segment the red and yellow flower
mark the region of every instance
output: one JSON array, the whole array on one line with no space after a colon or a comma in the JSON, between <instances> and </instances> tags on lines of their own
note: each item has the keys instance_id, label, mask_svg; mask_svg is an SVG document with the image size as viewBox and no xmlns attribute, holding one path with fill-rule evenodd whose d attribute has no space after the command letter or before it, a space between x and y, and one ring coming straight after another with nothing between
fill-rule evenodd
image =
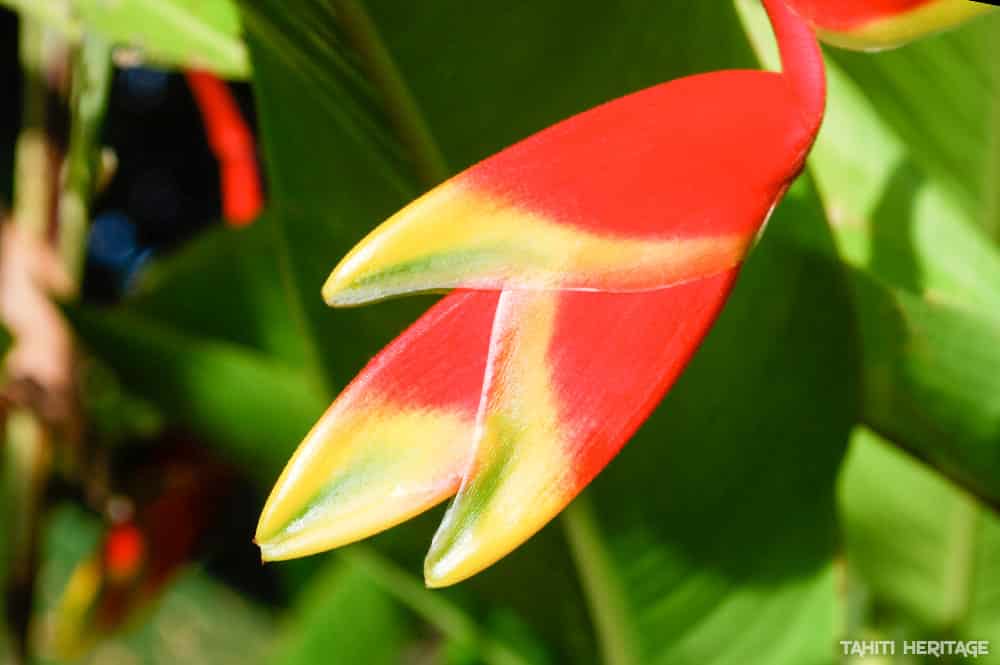
<instances>
[{"instance_id":1,"label":"red and yellow flower","mask_svg":"<svg viewBox=\"0 0 1000 665\"><path fill-rule=\"evenodd\" d=\"M919 37L953 27L971 18L996 9L987 4L970 0L789 0L789 4L811 21L822 39L834 45L857 50L876 50L896 47Z\"/></svg>"},{"instance_id":2,"label":"red and yellow flower","mask_svg":"<svg viewBox=\"0 0 1000 665\"><path fill-rule=\"evenodd\" d=\"M768 216L799 172L819 128L826 100L822 58L810 27L781 0L765 0L783 55L783 72L723 71L676 80L618 99L559 123L490 158L428 192L373 231L334 270L322 291L327 302L340 307L416 292L455 289L370 362L308 434L279 479L263 511L256 536L265 560L297 557L349 543L392 526L454 496L425 561L425 578L431 587L452 584L475 574L523 543L563 509L614 457L677 379L722 308L743 261Z\"/></svg>"}]
</instances>

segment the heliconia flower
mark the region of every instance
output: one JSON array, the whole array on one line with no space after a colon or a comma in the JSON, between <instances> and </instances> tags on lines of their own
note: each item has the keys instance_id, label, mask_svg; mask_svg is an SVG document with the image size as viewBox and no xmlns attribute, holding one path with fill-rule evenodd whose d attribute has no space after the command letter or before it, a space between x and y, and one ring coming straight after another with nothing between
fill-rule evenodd
<instances>
[{"instance_id":1,"label":"heliconia flower","mask_svg":"<svg viewBox=\"0 0 1000 665\"><path fill-rule=\"evenodd\" d=\"M226 83L211 73L191 70L186 73L186 79L202 117L209 145L219 164L221 196L225 221L232 226L244 226L252 222L259 215L263 202L253 134L247 126L233 96Z\"/></svg>"},{"instance_id":2,"label":"heliconia flower","mask_svg":"<svg viewBox=\"0 0 1000 665\"><path fill-rule=\"evenodd\" d=\"M558 514L620 450L678 377L722 308L745 256L774 206L800 171L821 123L825 101L825 78L820 50L809 26L780 0L764 0L782 52L783 72L725 71L679 79L618 99L548 128L445 182L385 222L343 260L324 286L324 297L333 305L353 305L406 293L457 288L379 354L343 392L304 440L277 482L260 518L256 538L265 560L287 559L338 546L380 531L456 494L432 543L424 568L428 586L444 586L471 576L516 548Z\"/></svg>"},{"instance_id":3,"label":"heliconia flower","mask_svg":"<svg viewBox=\"0 0 1000 665\"><path fill-rule=\"evenodd\" d=\"M822 39L834 45L857 50L876 50L896 47L919 37L953 27L971 18L996 9L988 4L967 0L788 0L790 5L811 21Z\"/></svg>"}]
</instances>

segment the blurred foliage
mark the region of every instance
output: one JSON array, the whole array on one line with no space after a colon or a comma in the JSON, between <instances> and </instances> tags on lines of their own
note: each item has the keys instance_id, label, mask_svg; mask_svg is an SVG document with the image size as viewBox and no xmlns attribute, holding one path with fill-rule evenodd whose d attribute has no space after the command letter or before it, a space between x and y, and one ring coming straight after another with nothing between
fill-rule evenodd
<instances>
[{"instance_id":1,"label":"blurred foliage","mask_svg":"<svg viewBox=\"0 0 1000 665\"><path fill-rule=\"evenodd\" d=\"M1000 254L989 236L1000 184L990 178L1000 84L990 46L1000 35L1000 16L877 57L829 50L829 114L806 172L775 213L717 326L663 405L567 515L496 566L457 588L430 592L416 575L438 513L405 524L364 544L295 564L281 564L281 598L268 611L199 568L191 568L125 633L101 644L84 662L443 663L712 663L809 665L836 662L838 638L993 639L1000 653L1000 585L994 572L1000 541L995 507L1000 499ZM647 85L697 72L773 62L771 39L756 2L692 3L687 0L566 4L550 1L476 5L450 0L408 4L387 0L246 0L239 3L132 0L36 4L5 0L75 35L93 31L157 63L252 76L270 192L268 212L247 230L211 230L149 268L125 304L66 308L85 347L113 372L89 404L97 428L122 448L162 419L189 429L264 490L273 482L293 448L346 381L430 302L420 297L341 312L324 307L318 290L332 264L372 227L432 183L568 115ZM38 650L45 653L54 604L74 565L97 546L97 519L77 508L61 507L48 523L38 605Z\"/></svg>"},{"instance_id":2,"label":"blurred foliage","mask_svg":"<svg viewBox=\"0 0 1000 665\"><path fill-rule=\"evenodd\" d=\"M978 504L975 499L917 463L869 431L861 430L855 435L851 454L846 462L841 487L841 508L844 519L846 547L851 555L850 564L870 590L870 613L877 616L878 609L904 615L922 639L995 639L1000 633L1000 575L995 563L1000 555L1000 520L995 513ZM995 652L978 662L1000 663L1000 653Z\"/></svg>"},{"instance_id":3,"label":"blurred foliage","mask_svg":"<svg viewBox=\"0 0 1000 665\"><path fill-rule=\"evenodd\" d=\"M151 65L205 69L230 77L246 77L250 71L245 47L240 38L240 21L232 0L96 0L0 0L2 4L43 21L71 39L79 39L84 33L92 32L118 47L131 50L126 60L134 64L143 62Z\"/></svg>"},{"instance_id":4,"label":"blurred foliage","mask_svg":"<svg viewBox=\"0 0 1000 665\"><path fill-rule=\"evenodd\" d=\"M134 621L133 629L122 635L106 641L81 661L85 663L144 665L186 663L259 663L272 627L272 620L265 611L232 592L197 568L192 568L175 581L156 607ZM55 608L77 562L87 556L96 544L100 531L100 520L71 505L63 505L54 510L48 520L43 550L46 554L42 566L38 593L38 616L35 638L42 663L62 662L52 659Z\"/></svg>"},{"instance_id":5,"label":"blurred foliage","mask_svg":"<svg viewBox=\"0 0 1000 665\"><path fill-rule=\"evenodd\" d=\"M402 609L376 587L364 573L346 563L338 563L323 571L309 586L299 610L288 617L288 627L282 643L270 661L278 664L308 664L322 662L334 653L344 662L369 663L373 665L400 663L408 642L415 637L407 634L408 628ZM345 617L351 617L351 621L344 621Z\"/></svg>"}]
</instances>

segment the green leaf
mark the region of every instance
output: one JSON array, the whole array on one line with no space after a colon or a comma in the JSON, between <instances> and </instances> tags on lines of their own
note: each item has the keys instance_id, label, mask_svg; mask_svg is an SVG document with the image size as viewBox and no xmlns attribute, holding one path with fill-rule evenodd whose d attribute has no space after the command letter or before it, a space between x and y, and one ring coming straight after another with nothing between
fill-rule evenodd
<instances>
[{"instance_id":1,"label":"green leaf","mask_svg":"<svg viewBox=\"0 0 1000 665\"><path fill-rule=\"evenodd\" d=\"M986 177L991 154L983 147L989 145L994 129L990 125L997 99L994 75L996 56L995 46L1000 36L1000 16L994 14L970 22L962 28L915 42L902 49L881 53L875 56L834 49L828 49L829 56L865 94L882 120L904 141L914 162L945 189L968 212L979 211L986 201L988 187L996 187ZM979 216L976 223L986 222Z\"/></svg>"},{"instance_id":2,"label":"green leaf","mask_svg":"<svg viewBox=\"0 0 1000 665\"><path fill-rule=\"evenodd\" d=\"M273 216L265 214L249 227L237 229L219 227L206 231L180 251L157 260L139 276L136 289L126 302L127 308L146 317L159 320L185 334L242 345L278 358L298 369L306 369L306 352L302 330L294 325L287 300L282 271L274 248L275 232Z\"/></svg>"},{"instance_id":3,"label":"green leaf","mask_svg":"<svg viewBox=\"0 0 1000 665\"><path fill-rule=\"evenodd\" d=\"M74 55L71 98L70 134L59 195L58 216L58 250L74 286L78 289L83 277L87 233L90 226L91 207L97 192L101 168L101 136L111 89L112 77L111 48L103 38L89 34L81 43Z\"/></svg>"},{"instance_id":4,"label":"green leaf","mask_svg":"<svg viewBox=\"0 0 1000 665\"><path fill-rule=\"evenodd\" d=\"M841 256L856 269L852 277L864 357L864 421L974 491L995 501L1000 494L1000 405L992 396L997 394L997 370L1000 366L1000 253L938 172L924 169L918 153L927 148L882 116L885 90L866 80L859 84L843 73L838 55L828 63L829 97L826 119L809 162L833 228ZM765 62L774 63L773 40L766 36L761 16L743 2L743 14ZM923 53L938 53L951 37L904 49L906 56L892 55L895 75L907 71L909 59ZM925 95L912 85L893 90L896 105L920 105ZM957 128L943 121L960 144L975 137L976 125ZM972 24L954 34L979 34ZM871 64L873 72L884 65Z\"/></svg>"},{"instance_id":5,"label":"green leaf","mask_svg":"<svg viewBox=\"0 0 1000 665\"><path fill-rule=\"evenodd\" d=\"M976 222L976 215L967 213L939 178L921 168L914 159L914 147L897 136L876 113L877 103L867 98L868 90L853 85L834 64L829 67L830 101L826 120L809 167L815 173L845 260L889 284L937 302L948 303L995 316L1000 310L1000 253Z\"/></svg>"},{"instance_id":6,"label":"green leaf","mask_svg":"<svg viewBox=\"0 0 1000 665\"><path fill-rule=\"evenodd\" d=\"M274 665L311 665L335 658L340 662L391 665L401 662L413 629L405 611L371 581L364 571L348 562L337 560L329 565L311 581L303 596L289 613L284 628L279 635L277 646L266 661Z\"/></svg>"},{"instance_id":7,"label":"green leaf","mask_svg":"<svg viewBox=\"0 0 1000 665\"><path fill-rule=\"evenodd\" d=\"M916 157L922 146L885 119L879 111L886 105L920 105L924 96L919 85L889 91L900 99L886 100L887 91L868 81L857 83L839 65L841 55L853 58L858 56L828 48L827 69L829 91L826 118L809 160L809 170L814 176L844 260L890 285L942 302L974 308L986 314L1000 311L1000 254L978 226L977 213L964 206L939 173L928 171ZM777 66L777 52L761 9L749 0L739 0L740 11L759 56L769 66ZM883 59L925 51L928 47L919 42L898 52L861 56L872 71L881 68ZM983 145L974 125L956 127L944 121L954 142ZM979 30L976 22L952 34L958 36ZM985 152L980 148L966 157L978 160ZM938 37L932 44L950 43L951 37ZM892 70L905 69L910 65L900 64Z\"/></svg>"},{"instance_id":8,"label":"green leaf","mask_svg":"<svg viewBox=\"0 0 1000 665\"><path fill-rule=\"evenodd\" d=\"M862 429L855 435L839 487L849 567L860 575L875 594L882 611L888 609L900 614L914 628L904 639L946 639L985 640L1000 634L1000 580L995 563L1000 553L1000 519L968 495L868 431ZM1000 655L995 650L980 663L1000 663Z\"/></svg>"},{"instance_id":9,"label":"green leaf","mask_svg":"<svg viewBox=\"0 0 1000 665\"><path fill-rule=\"evenodd\" d=\"M859 273L853 281L865 355L864 419L867 424L996 505L1000 505L1000 321L952 306L930 303L911 293L889 288Z\"/></svg>"},{"instance_id":10,"label":"green leaf","mask_svg":"<svg viewBox=\"0 0 1000 665\"><path fill-rule=\"evenodd\" d=\"M283 282L293 321L307 345L307 363L331 396L359 370L361 366L426 307L427 301L397 301L383 307L347 312L331 311L320 298L320 288L331 267L367 229L405 203L417 190L399 170L399 164L389 159L378 146L393 142L380 111L360 77L333 21L332 4L303 2L292 8L283 3L263 2L243 7L255 70L254 81L272 194L270 204L275 222L274 246L284 270ZM330 111L342 99L349 109L343 112ZM320 43L308 38L313 30L324 36Z\"/></svg>"},{"instance_id":11,"label":"green leaf","mask_svg":"<svg viewBox=\"0 0 1000 665\"><path fill-rule=\"evenodd\" d=\"M84 344L120 376L134 394L154 402L170 420L202 432L208 443L218 444L265 485L271 483L296 444L328 404L327 394L317 385L305 364L306 353L300 332L291 323L277 259L273 249L274 229L267 215L246 229L218 229L207 232L176 254L157 261L139 277L137 291L118 308L76 307L68 311Z\"/></svg>"},{"instance_id":12,"label":"green leaf","mask_svg":"<svg viewBox=\"0 0 1000 665\"><path fill-rule=\"evenodd\" d=\"M132 388L139 396L155 402L173 421L190 427L203 434L209 441L223 446L234 459L263 483L270 482L299 439L326 406L323 395L304 373L252 349L208 338L190 336L136 313L79 308L69 311L75 327L90 349L104 359Z\"/></svg>"},{"instance_id":13,"label":"green leaf","mask_svg":"<svg viewBox=\"0 0 1000 665\"><path fill-rule=\"evenodd\" d=\"M241 30L238 15L231 0L73 0L66 4L45 0L0 0L2 4L31 15L60 30L69 38L79 38L83 31L93 30L117 46L126 46L135 50L143 62L160 66L209 70L230 78L245 78L249 73L249 64L245 47L240 38Z\"/></svg>"},{"instance_id":14,"label":"green leaf","mask_svg":"<svg viewBox=\"0 0 1000 665\"><path fill-rule=\"evenodd\" d=\"M246 49L240 38L240 26L236 10L231 0L119 0L113 3L102 0L74 0L77 13L86 27L99 31L111 41L138 49L140 57L151 63L178 67L211 70L228 77L244 77L249 73Z\"/></svg>"},{"instance_id":15,"label":"green leaf","mask_svg":"<svg viewBox=\"0 0 1000 665\"><path fill-rule=\"evenodd\" d=\"M922 147L902 138L876 111L882 102L869 99L874 92L849 81L835 65L831 65L829 114L809 165L823 192L824 203L833 222L842 256L858 270L853 281L865 359L864 421L979 494L995 501L1000 497L1000 403L990 397L998 392L997 371L1000 367L1000 252L936 172L925 171L916 160ZM954 131L956 137L968 136L969 131Z\"/></svg>"}]
</instances>

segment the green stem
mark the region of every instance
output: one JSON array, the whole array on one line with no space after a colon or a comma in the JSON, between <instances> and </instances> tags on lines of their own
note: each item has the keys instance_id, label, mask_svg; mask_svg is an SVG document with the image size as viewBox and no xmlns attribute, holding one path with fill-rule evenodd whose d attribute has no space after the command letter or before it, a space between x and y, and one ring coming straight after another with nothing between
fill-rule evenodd
<instances>
[{"instance_id":1,"label":"green stem","mask_svg":"<svg viewBox=\"0 0 1000 665\"><path fill-rule=\"evenodd\" d=\"M17 142L15 155L14 194L14 222L37 237L43 237L48 227L51 194L54 189L54 174L49 162L51 158L47 138L47 88L45 84L45 58L44 27L39 23L24 16L21 21L20 40L20 57L24 79L22 94L23 113L21 130Z\"/></svg>"},{"instance_id":2,"label":"green stem","mask_svg":"<svg viewBox=\"0 0 1000 665\"><path fill-rule=\"evenodd\" d=\"M586 496L580 496L563 512L562 521L573 558L576 565L594 622L603 656L603 662L609 665L633 665L640 662L640 652L637 638L632 631L624 591L606 551L592 509Z\"/></svg>"},{"instance_id":3,"label":"green stem","mask_svg":"<svg viewBox=\"0 0 1000 665\"><path fill-rule=\"evenodd\" d=\"M379 35L376 27L358 0L332 0L338 23L353 48L361 58L365 73L381 96L386 111L397 135L410 155L417 176L425 186L432 186L446 179L451 173L411 92L402 77L391 55Z\"/></svg>"},{"instance_id":4,"label":"green stem","mask_svg":"<svg viewBox=\"0 0 1000 665\"><path fill-rule=\"evenodd\" d=\"M2 557L3 585L6 599L4 619L11 642L8 646L8 657L19 663L27 660L27 647L33 595L37 575L39 530L43 501L51 468L45 431L33 413L23 409L14 409L6 415L3 452L0 458L0 486L4 503L8 508L4 517Z\"/></svg>"},{"instance_id":5,"label":"green stem","mask_svg":"<svg viewBox=\"0 0 1000 665\"><path fill-rule=\"evenodd\" d=\"M474 621L440 594L426 589L422 583L368 546L356 545L340 553L346 560L364 570L381 588L422 617L448 637L463 643L477 645L483 661L491 665L530 665L528 661L509 646L488 636Z\"/></svg>"},{"instance_id":6,"label":"green stem","mask_svg":"<svg viewBox=\"0 0 1000 665\"><path fill-rule=\"evenodd\" d=\"M112 73L110 45L101 37L88 33L76 54L72 86L70 140L64 168L64 177L59 202L58 242L60 255L75 287L78 288L82 278L90 207L99 178L100 164L100 133L108 101Z\"/></svg>"}]
</instances>

